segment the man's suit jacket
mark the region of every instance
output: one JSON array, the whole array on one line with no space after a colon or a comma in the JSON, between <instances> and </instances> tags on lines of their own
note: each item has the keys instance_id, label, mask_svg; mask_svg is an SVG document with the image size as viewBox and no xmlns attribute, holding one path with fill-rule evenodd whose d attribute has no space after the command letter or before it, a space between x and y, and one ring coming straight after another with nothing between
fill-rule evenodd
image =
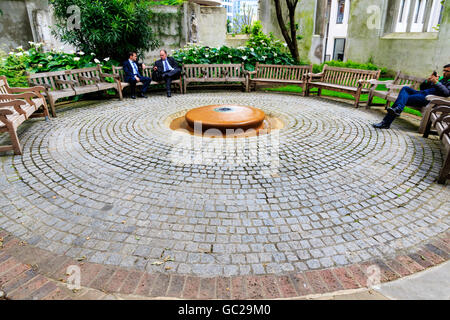
<instances>
[{"instance_id":1,"label":"man's suit jacket","mask_svg":"<svg viewBox=\"0 0 450 320\"><path fill-rule=\"evenodd\" d=\"M131 80L135 80L134 71L132 66L129 60L127 60L123 62L124 80L125 82L129 82ZM136 64L138 68L138 77L141 78L142 76L140 71L141 67L142 64L136 62Z\"/></svg>"},{"instance_id":2,"label":"man's suit jacket","mask_svg":"<svg viewBox=\"0 0 450 320\"><path fill-rule=\"evenodd\" d=\"M167 57L167 60L170 66L175 69L178 68L180 68L178 64L175 59L171 57ZM164 72L164 68L163 61L160 59L155 62L155 66L157 67L159 72L163 73Z\"/></svg>"}]
</instances>

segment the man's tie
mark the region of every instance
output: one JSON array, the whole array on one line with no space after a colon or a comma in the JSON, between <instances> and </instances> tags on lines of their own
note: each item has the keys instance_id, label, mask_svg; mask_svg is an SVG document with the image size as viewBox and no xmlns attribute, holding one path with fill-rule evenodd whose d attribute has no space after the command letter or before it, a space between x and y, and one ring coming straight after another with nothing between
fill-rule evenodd
<instances>
[{"instance_id":1,"label":"man's tie","mask_svg":"<svg viewBox=\"0 0 450 320\"><path fill-rule=\"evenodd\" d=\"M167 59L162 61L164 61L164 66L165 70L163 71L169 71L169 66L167 62Z\"/></svg>"}]
</instances>

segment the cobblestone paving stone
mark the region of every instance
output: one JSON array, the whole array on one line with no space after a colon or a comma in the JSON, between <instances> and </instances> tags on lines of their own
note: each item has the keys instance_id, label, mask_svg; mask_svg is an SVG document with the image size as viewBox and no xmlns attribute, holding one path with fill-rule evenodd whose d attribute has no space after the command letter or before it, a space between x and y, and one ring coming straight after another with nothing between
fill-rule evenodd
<instances>
[{"instance_id":1,"label":"cobblestone paving stone","mask_svg":"<svg viewBox=\"0 0 450 320\"><path fill-rule=\"evenodd\" d=\"M391 130L375 130L369 125L381 117L378 113L353 108L345 104L314 98L264 93L210 92L175 95L171 99L158 95L141 100L110 101L93 106L66 110L48 123L34 119L20 134L24 152L22 156L2 156L0 175L0 227L29 244L57 254L75 258L84 256L88 262L140 270L158 274L217 276L285 275L290 273L344 266L397 256L433 239L449 229L450 188L434 182L443 163L439 143L436 139L425 139L398 121ZM228 103L255 106L284 121L285 129L262 136L228 141L177 135L167 127L167 118L181 115L190 108L206 105ZM154 264L165 258L164 264Z\"/></svg>"}]
</instances>

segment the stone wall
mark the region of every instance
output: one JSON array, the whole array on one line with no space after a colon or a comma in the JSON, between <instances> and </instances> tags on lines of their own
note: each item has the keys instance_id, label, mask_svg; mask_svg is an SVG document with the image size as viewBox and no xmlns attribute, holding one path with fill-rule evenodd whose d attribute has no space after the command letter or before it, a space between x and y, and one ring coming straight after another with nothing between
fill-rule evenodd
<instances>
[{"instance_id":1,"label":"stone wall","mask_svg":"<svg viewBox=\"0 0 450 320\"><path fill-rule=\"evenodd\" d=\"M24 1L2 0L0 3L0 9L3 13L0 17L0 50L7 51L7 52L12 48L20 46L28 47L28 41L33 41L33 35L31 26L28 17L27 7Z\"/></svg>"},{"instance_id":2,"label":"stone wall","mask_svg":"<svg viewBox=\"0 0 450 320\"><path fill-rule=\"evenodd\" d=\"M424 33L420 32L410 33L392 33L391 27L389 23L390 15L391 10L385 10L388 6L388 0L352 0L351 5L346 51L345 55L348 59L360 62L364 62L372 59L375 64L388 68L394 71L400 70L411 75L422 76L428 76L433 70L437 70L441 74L442 66L446 64L450 63L450 23L450 1L446 1L443 12L442 21L439 32L428 32ZM385 14L381 18L381 23L378 28L368 28L372 26L368 21L369 15L366 10L369 5L375 5L380 7Z\"/></svg>"}]
</instances>

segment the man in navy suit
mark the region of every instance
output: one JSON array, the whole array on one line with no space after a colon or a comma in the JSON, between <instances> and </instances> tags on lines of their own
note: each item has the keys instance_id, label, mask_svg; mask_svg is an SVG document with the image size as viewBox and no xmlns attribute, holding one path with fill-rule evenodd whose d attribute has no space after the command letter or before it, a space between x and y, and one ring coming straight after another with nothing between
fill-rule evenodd
<instances>
[{"instance_id":1,"label":"man in navy suit","mask_svg":"<svg viewBox=\"0 0 450 320\"><path fill-rule=\"evenodd\" d=\"M155 81L165 81L166 85L167 97L171 97L171 84L172 80L175 80L179 78L181 74L181 69L175 59L167 56L166 50L162 49L160 52L160 58L162 59L156 61L153 70L154 77Z\"/></svg>"},{"instance_id":2,"label":"man in navy suit","mask_svg":"<svg viewBox=\"0 0 450 320\"><path fill-rule=\"evenodd\" d=\"M146 98L145 94L151 82L151 78L143 76L139 73L138 64L136 63L137 57L136 52L129 52L129 59L123 62L124 80L130 84L131 98L136 99L136 82L142 82L143 86L141 92L138 97ZM142 68L146 68L144 64L142 64Z\"/></svg>"}]
</instances>

